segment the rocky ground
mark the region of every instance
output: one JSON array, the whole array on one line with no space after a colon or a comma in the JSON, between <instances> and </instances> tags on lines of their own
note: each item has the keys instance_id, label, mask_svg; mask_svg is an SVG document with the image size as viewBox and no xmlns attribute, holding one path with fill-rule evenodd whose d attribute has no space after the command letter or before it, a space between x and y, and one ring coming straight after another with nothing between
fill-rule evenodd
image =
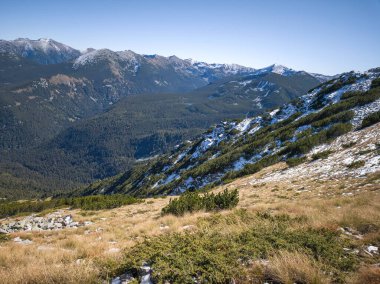
<instances>
[{"instance_id":1,"label":"rocky ground","mask_svg":"<svg viewBox=\"0 0 380 284\"><path fill-rule=\"evenodd\" d=\"M49 214L43 217L35 215L31 215L21 219L15 219L7 223L7 219L0 220L0 233L11 233L19 231L33 231L52 230L56 230L66 228L77 228L83 226L90 225L92 222L89 221L79 222L74 221L71 215L64 215L64 211L60 210Z\"/></svg>"},{"instance_id":2,"label":"rocky ground","mask_svg":"<svg viewBox=\"0 0 380 284\"><path fill-rule=\"evenodd\" d=\"M316 147L308 155L308 161L297 166L293 167L286 167L285 164L276 169L272 167L266 169L249 181L249 184L254 186L264 183L275 183L279 182L284 183L291 187L296 181L300 182L305 181L305 185L312 181L318 184L325 182L343 181L353 179L361 179L380 170L380 131L376 131L379 126L378 124L363 130L359 131L350 132L340 137L330 144L326 144ZM355 184L342 187L341 195L352 195L358 189ZM326 157L315 159L315 154L326 153ZM307 186L302 189L297 189L300 191L308 191Z\"/></svg>"}]
</instances>

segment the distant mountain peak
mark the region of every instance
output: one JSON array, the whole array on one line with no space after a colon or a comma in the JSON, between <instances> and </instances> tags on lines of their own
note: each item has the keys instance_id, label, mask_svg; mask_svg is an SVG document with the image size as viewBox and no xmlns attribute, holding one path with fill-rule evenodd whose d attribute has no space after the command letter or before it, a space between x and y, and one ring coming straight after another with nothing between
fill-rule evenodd
<instances>
[{"instance_id":1,"label":"distant mountain peak","mask_svg":"<svg viewBox=\"0 0 380 284\"><path fill-rule=\"evenodd\" d=\"M283 76L288 76L295 75L293 74L300 72L295 70L294 70L283 65L277 64L273 64L269 66L264 68L258 69L254 72L258 75L272 72Z\"/></svg>"},{"instance_id":2,"label":"distant mountain peak","mask_svg":"<svg viewBox=\"0 0 380 284\"><path fill-rule=\"evenodd\" d=\"M34 40L27 38L17 38L17 39L8 41L4 40L0 40L0 52L12 53L21 57L27 58L41 64L53 64L71 61L76 58L81 54L79 50L74 49L66 45L49 38L42 38Z\"/></svg>"}]
</instances>

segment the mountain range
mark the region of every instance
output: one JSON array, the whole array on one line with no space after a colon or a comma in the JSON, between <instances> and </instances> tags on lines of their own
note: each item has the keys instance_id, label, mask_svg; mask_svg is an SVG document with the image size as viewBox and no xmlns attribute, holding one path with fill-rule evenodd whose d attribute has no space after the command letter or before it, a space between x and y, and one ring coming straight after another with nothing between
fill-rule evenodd
<instances>
[{"instance_id":1,"label":"mountain range","mask_svg":"<svg viewBox=\"0 0 380 284\"><path fill-rule=\"evenodd\" d=\"M0 41L0 149L1 189L18 194L23 188L28 187L33 196L49 195L53 189L64 190L130 169L137 161L167 152L182 141L194 138L214 124L227 119L237 119L255 115L274 109L299 97L320 84L333 77L293 70L279 64L260 69L228 64L210 64L189 59L181 59L175 56L143 55L130 51L113 51L106 49L80 51L50 39L31 40L27 39L17 39L12 41Z\"/></svg>"}]
</instances>

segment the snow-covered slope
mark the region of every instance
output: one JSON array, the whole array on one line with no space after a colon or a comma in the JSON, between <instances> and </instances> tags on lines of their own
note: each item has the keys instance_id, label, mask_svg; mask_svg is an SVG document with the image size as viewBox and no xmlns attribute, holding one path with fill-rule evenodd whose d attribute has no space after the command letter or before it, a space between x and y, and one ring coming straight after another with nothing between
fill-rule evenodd
<instances>
[{"instance_id":1,"label":"snow-covered slope","mask_svg":"<svg viewBox=\"0 0 380 284\"><path fill-rule=\"evenodd\" d=\"M19 38L11 41L0 40L0 53L12 53L32 60L41 64L54 64L76 60L73 66L75 70L103 60L103 64L108 60L112 61L113 65L117 62L122 65L125 63L136 72L143 62L162 68L172 68L176 71L186 76L196 76L201 78L207 83L235 75L258 75L272 72L284 76L291 76L303 71L297 71L284 66L275 64L261 69L257 69L236 64L229 64L209 63L187 59L183 60L173 55L168 57L157 55L141 55L129 50L125 51L112 51L108 49L95 50L90 48L82 52L66 45L51 39L42 38L37 40L33 40L26 38ZM318 74L309 73L321 82L331 79L331 77Z\"/></svg>"},{"instance_id":2,"label":"snow-covered slope","mask_svg":"<svg viewBox=\"0 0 380 284\"><path fill-rule=\"evenodd\" d=\"M168 156L160 157L156 162L146 166L140 176L134 170L122 176L119 180L110 182L106 181L88 189L88 193L99 192L101 187L103 193L125 192L144 195L155 194L177 194L189 189L196 189L255 172L262 168L280 161L289 160L302 161L309 152L316 153L327 147L321 146L334 140L341 135L348 133L345 137L356 136L363 132L357 132L361 127L362 120L372 114L380 111L380 72L368 72L362 73L346 73L337 78L322 85L306 94L295 101L260 116L254 117L247 117L241 121L224 121L214 127L194 141L187 142L181 145ZM371 169L365 172L372 172L380 169L378 156L367 163ZM345 138L334 143L342 143Z\"/></svg>"},{"instance_id":3,"label":"snow-covered slope","mask_svg":"<svg viewBox=\"0 0 380 284\"><path fill-rule=\"evenodd\" d=\"M3 53L3 52L12 53L32 60L41 64L52 64L66 62L70 61L78 57L81 53L77 50L66 45L58 42L51 39L47 39L43 38L37 40L33 40L25 38L17 38L19 39L8 41L0 40L0 52Z\"/></svg>"},{"instance_id":4,"label":"snow-covered slope","mask_svg":"<svg viewBox=\"0 0 380 284\"><path fill-rule=\"evenodd\" d=\"M256 75L268 73L270 72L278 74L284 76L291 76L297 73L298 72L300 72L284 66L282 65L274 64L267 67L260 69L258 69L253 73L256 74Z\"/></svg>"},{"instance_id":5,"label":"snow-covered slope","mask_svg":"<svg viewBox=\"0 0 380 284\"><path fill-rule=\"evenodd\" d=\"M124 65L131 67L136 73L140 67L144 65L157 70L161 69L168 70L172 70L183 76L200 78L206 83L234 75L244 75L249 74L255 71L255 69L234 64L210 64L203 62L197 62L189 59L185 60L179 58L175 56L166 57L158 55L141 55L129 50L125 51L117 51L117 52L106 49L102 49L100 50L95 50L85 53L75 60L73 67L74 69L87 68L92 65L101 62L106 63L107 61L113 64Z\"/></svg>"}]
</instances>

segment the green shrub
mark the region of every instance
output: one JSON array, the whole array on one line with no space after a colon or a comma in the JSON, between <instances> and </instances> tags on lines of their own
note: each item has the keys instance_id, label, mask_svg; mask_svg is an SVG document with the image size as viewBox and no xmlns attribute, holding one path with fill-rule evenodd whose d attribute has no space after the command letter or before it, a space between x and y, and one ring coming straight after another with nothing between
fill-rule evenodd
<instances>
[{"instance_id":1,"label":"green shrub","mask_svg":"<svg viewBox=\"0 0 380 284\"><path fill-rule=\"evenodd\" d=\"M167 206L162 209L162 214L172 214L177 216L181 216L189 212L193 212L202 210L209 211L216 211L225 209L229 209L234 207L238 204L239 198L238 191L234 190L230 192L226 190L222 192L217 194L211 193L212 194L207 193L202 196L196 192L187 192L183 194L177 199L171 200Z\"/></svg>"},{"instance_id":2,"label":"green shrub","mask_svg":"<svg viewBox=\"0 0 380 284\"><path fill-rule=\"evenodd\" d=\"M280 157L277 155L270 155L263 158L255 163L251 164L246 164L243 169L242 169L238 171L230 171L221 179L225 182L232 180L239 177L248 175L253 174L260 171L262 169L269 166L274 164L280 161Z\"/></svg>"},{"instance_id":3,"label":"green shrub","mask_svg":"<svg viewBox=\"0 0 380 284\"><path fill-rule=\"evenodd\" d=\"M365 165L365 161L361 160L359 161L355 161L348 165L347 167L350 169L356 169L361 167Z\"/></svg>"},{"instance_id":4,"label":"green shrub","mask_svg":"<svg viewBox=\"0 0 380 284\"><path fill-rule=\"evenodd\" d=\"M153 270L152 277L155 283L234 283L251 283L250 275L246 268L252 266L252 262L274 255L280 250L304 253L313 259L322 263L326 274L334 275L337 279L346 272L353 270L357 261L357 256L345 253L343 248L350 245L349 241L341 239L338 231L331 229L313 229L304 226L304 218L292 218L287 215L273 215L266 213L256 214L241 210L224 215L214 214L209 217L200 219L196 225L196 232L163 234L159 236L147 239L126 252L124 260L120 266L120 271L128 271L137 277L143 261L149 264ZM235 225L239 226L239 230L233 230Z\"/></svg>"},{"instance_id":5,"label":"green shrub","mask_svg":"<svg viewBox=\"0 0 380 284\"><path fill-rule=\"evenodd\" d=\"M287 146L281 153L285 154L290 152L290 156L305 154L309 152L312 148L327 141L326 130L325 130L313 135L307 136Z\"/></svg>"},{"instance_id":6,"label":"green shrub","mask_svg":"<svg viewBox=\"0 0 380 284\"><path fill-rule=\"evenodd\" d=\"M286 162L289 167L293 167L303 163L306 161L306 156L301 156L303 157L296 157L287 159Z\"/></svg>"},{"instance_id":7,"label":"green shrub","mask_svg":"<svg viewBox=\"0 0 380 284\"><path fill-rule=\"evenodd\" d=\"M324 96L340 89L344 86L347 85L354 83L357 79L353 76L350 76L348 79L344 80L344 78L339 78L339 80L333 84L329 86L324 87L316 96L311 106L314 109L319 109L324 106Z\"/></svg>"},{"instance_id":8,"label":"green shrub","mask_svg":"<svg viewBox=\"0 0 380 284\"><path fill-rule=\"evenodd\" d=\"M7 234L1 233L0 234L0 243L3 242L8 241L9 240L9 236Z\"/></svg>"},{"instance_id":9,"label":"green shrub","mask_svg":"<svg viewBox=\"0 0 380 284\"><path fill-rule=\"evenodd\" d=\"M361 128L364 128L370 126L379 122L380 122L380 111L378 111L376 112L371 114L364 118L361 125Z\"/></svg>"},{"instance_id":10,"label":"green shrub","mask_svg":"<svg viewBox=\"0 0 380 284\"><path fill-rule=\"evenodd\" d=\"M114 194L116 195L99 195L79 197L65 198L55 198L48 200L30 201L16 202L4 202L0 203L0 217L2 218L19 214L26 214L38 212L41 212L48 209L55 209L64 207L68 207L81 209L86 210L96 210L109 209L119 207L125 205L141 202L142 200L126 195Z\"/></svg>"},{"instance_id":11,"label":"green shrub","mask_svg":"<svg viewBox=\"0 0 380 284\"><path fill-rule=\"evenodd\" d=\"M364 92L356 91L352 91L344 93L341 97L341 100L343 100L358 96L362 95L363 93Z\"/></svg>"},{"instance_id":12,"label":"green shrub","mask_svg":"<svg viewBox=\"0 0 380 284\"><path fill-rule=\"evenodd\" d=\"M373 80L371 84L371 89L377 88L380 87L380 78L377 78Z\"/></svg>"},{"instance_id":13,"label":"green shrub","mask_svg":"<svg viewBox=\"0 0 380 284\"><path fill-rule=\"evenodd\" d=\"M328 125L334 123L338 123L338 122L342 123L350 121L354 116L354 112L350 110L348 111L344 111L336 114L317 121L312 123L311 125L314 127L318 128L327 126Z\"/></svg>"},{"instance_id":14,"label":"green shrub","mask_svg":"<svg viewBox=\"0 0 380 284\"><path fill-rule=\"evenodd\" d=\"M357 143L355 142L349 142L341 145L343 146L342 147L345 149L347 149L355 145Z\"/></svg>"},{"instance_id":15,"label":"green shrub","mask_svg":"<svg viewBox=\"0 0 380 284\"><path fill-rule=\"evenodd\" d=\"M329 140L334 139L352 130L352 125L349 123L337 123L329 128L327 131L326 135Z\"/></svg>"},{"instance_id":16,"label":"green shrub","mask_svg":"<svg viewBox=\"0 0 380 284\"><path fill-rule=\"evenodd\" d=\"M333 152L329 150L325 150L327 151L323 151L312 155L312 160L325 159Z\"/></svg>"}]
</instances>

